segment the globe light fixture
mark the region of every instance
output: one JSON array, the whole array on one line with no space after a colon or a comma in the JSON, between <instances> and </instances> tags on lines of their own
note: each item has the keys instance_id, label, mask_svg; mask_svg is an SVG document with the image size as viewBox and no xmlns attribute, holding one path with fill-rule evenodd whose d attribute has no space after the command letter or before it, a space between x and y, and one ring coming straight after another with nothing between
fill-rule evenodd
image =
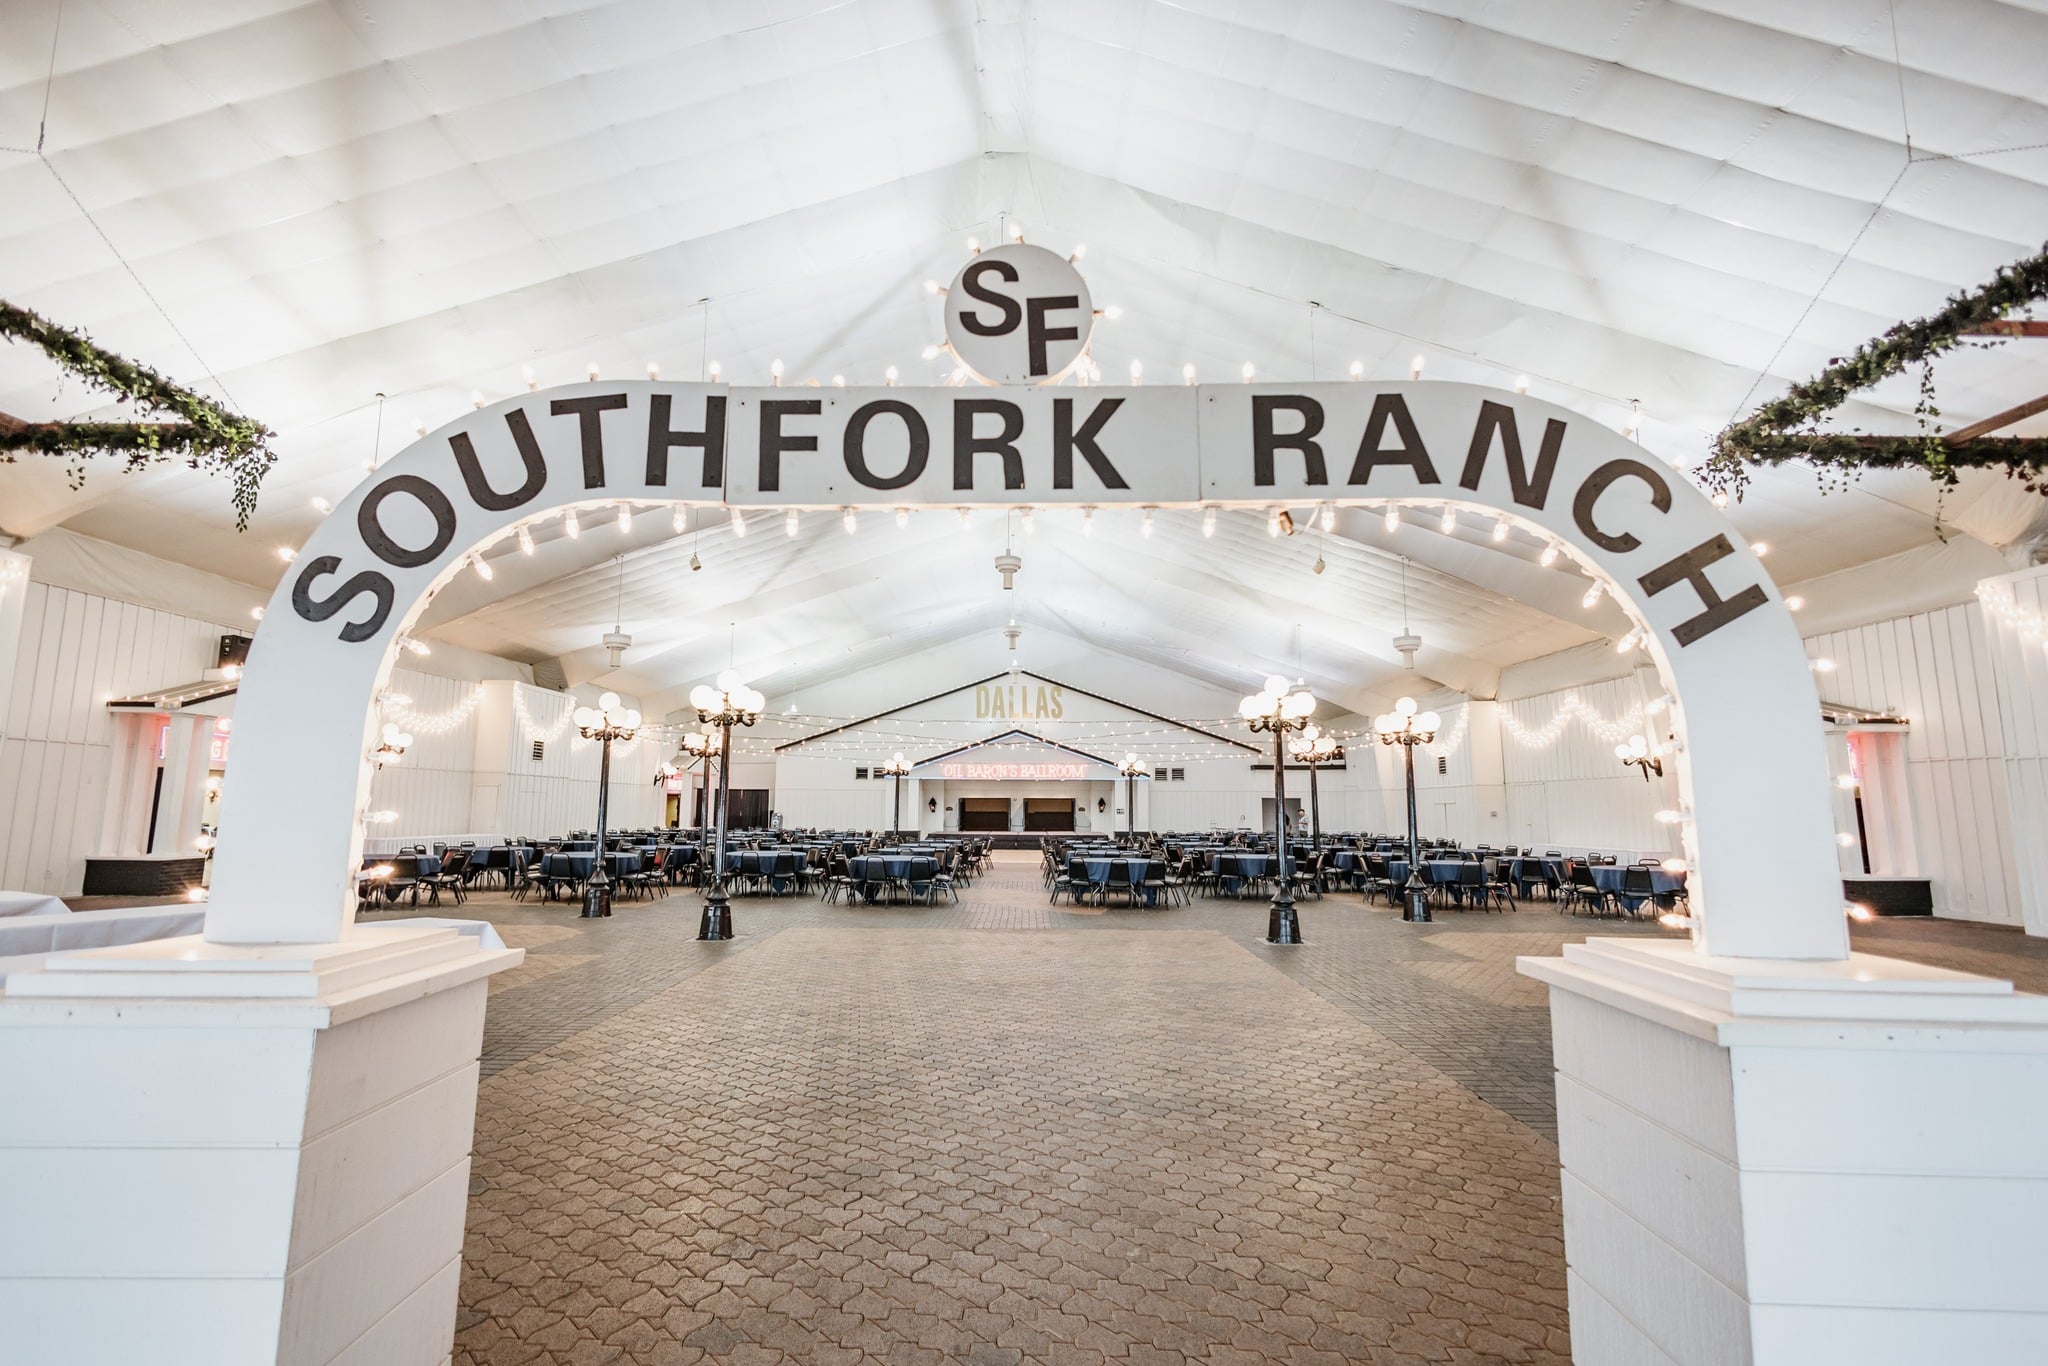
<instances>
[{"instance_id":1,"label":"globe light fixture","mask_svg":"<svg viewBox=\"0 0 2048 1366\"><path fill-rule=\"evenodd\" d=\"M1408 875L1403 890L1404 907L1402 919L1413 923L1429 923L1432 919L1427 902L1427 885L1421 874L1414 761L1415 746L1433 742L1441 720L1435 711L1421 711L1414 699L1404 696L1398 700L1395 709L1375 717L1374 731L1383 744L1401 746L1404 754L1408 826Z\"/></svg>"},{"instance_id":2,"label":"globe light fixture","mask_svg":"<svg viewBox=\"0 0 2048 1366\"><path fill-rule=\"evenodd\" d=\"M1260 692L1242 699L1239 714L1253 733L1268 732L1274 736L1275 803L1274 814L1275 856L1277 863L1276 889L1270 910L1267 943L1295 945L1303 943L1290 887L1293 869L1286 829L1285 800L1285 750L1289 734L1305 730L1316 707L1315 697L1305 690L1293 690L1284 676L1268 676Z\"/></svg>"},{"instance_id":3,"label":"globe light fixture","mask_svg":"<svg viewBox=\"0 0 2048 1366\"><path fill-rule=\"evenodd\" d=\"M1624 766L1636 766L1640 768L1645 782L1649 781L1652 773L1662 776L1664 770L1661 759L1652 745L1639 733L1614 746L1614 753Z\"/></svg>"},{"instance_id":4,"label":"globe light fixture","mask_svg":"<svg viewBox=\"0 0 2048 1366\"><path fill-rule=\"evenodd\" d=\"M753 726L767 705L763 695L747 686L735 671L722 672L712 685L697 685L688 697L707 733L716 731L719 774L715 812L715 836L711 884L700 921L699 940L720 941L734 938L730 917L725 865L731 734L734 725Z\"/></svg>"},{"instance_id":5,"label":"globe light fixture","mask_svg":"<svg viewBox=\"0 0 2048 1366\"><path fill-rule=\"evenodd\" d=\"M892 815L892 839L901 842L901 806L903 778L909 773L911 766L900 750L888 761L875 767L875 772L893 779L894 785Z\"/></svg>"},{"instance_id":6,"label":"globe light fixture","mask_svg":"<svg viewBox=\"0 0 2048 1366\"><path fill-rule=\"evenodd\" d=\"M1135 754L1126 752L1116 771L1126 780L1127 839L1134 842L1135 838L1135 781L1149 772L1149 764Z\"/></svg>"},{"instance_id":7,"label":"globe light fixture","mask_svg":"<svg viewBox=\"0 0 2048 1366\"><path fill-rule=\"evenodd\" d=\"M1311 843L1313 851L1321 852L1319 807L1318 771L1323 764L1341 762L1345 756L1345 748L1332 736L1323 732L1313 723L1288 743L1288 757L1298 765L1307 767L1310 775Z\"/></svg>"},{"instance_id":8,"label":"globe light fixture","mask_svg":"<svg viewBox=\"0 0 2048 1366\"><path fill-rule=\"evenodd\" d=\"M600 695L597 707L579 706L573 714L573 720L583 738L599 741L601 747L596 846L592 877L585 883L581 916L585 918L602 918L611 916L611 885L606 865L607 815L611 746L614 740L631 741L643 720L637 710L623 706L618 694L608 691Z\"/></svg>"}]
</instances>

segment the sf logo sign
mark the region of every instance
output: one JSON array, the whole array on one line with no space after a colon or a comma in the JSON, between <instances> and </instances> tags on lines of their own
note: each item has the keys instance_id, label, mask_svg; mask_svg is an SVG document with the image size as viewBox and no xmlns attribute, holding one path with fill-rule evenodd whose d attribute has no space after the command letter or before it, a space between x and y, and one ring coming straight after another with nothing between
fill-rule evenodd
<instances>
[{"instance_id":1,"label":"sf logo sign","mask_svg":"<svg viewBox=\"0 0 2048 1366\"><path fill-rule=\"evenodd\" d=\"M1091 299L1082 276L1068 260L1045 248L1019 242L990 249L972 258L952 282L945 299L945 330L952 352L971 374L986 384L1040 385L1056 382L1071 370L1087 348L1094 320Z\"/></svg>"}]
</instances>

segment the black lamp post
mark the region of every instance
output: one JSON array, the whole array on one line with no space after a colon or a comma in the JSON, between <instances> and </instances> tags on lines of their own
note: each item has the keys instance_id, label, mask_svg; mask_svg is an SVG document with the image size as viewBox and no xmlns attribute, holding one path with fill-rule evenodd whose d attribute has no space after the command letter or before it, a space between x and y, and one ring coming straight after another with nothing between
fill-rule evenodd
<instances>
[{"instance_id":1,"label":"black lamp post","mask_svg":"<svg viewBox=\"0 0 2048 1366\"><path fill-rule=\"evenodd\" d=\"M1275 797L1274 832L1278 873L1274 898L1271 905L1267 943L1295 945L1303 943L1291 891L1292 861L1286 826L1285 793L1286 742L1288 734L1308 726L1316 701L1306 690L1289 692L1289 683L1278 675L1267 678L1263 692L1241 700L1240 715L1254 732L1271 732L1274 738Z\"/></svg>"},{"instance_id":2,"label":"black lamp post","mask_svg":"<svg viewBox=\"0 0 2048 1366\"><path fill-rule=\"evenodd\" d=\"M898 751L890 761L878 766L876 771L893 779L892 840L901 843L901 810L902 784L911 767L902 753Z\"/></svg>"},{"instance_id":3,"label":"black lamp post","mask_svg":"<svg viewBox=\"0 0 2048 1366\"><path fill-rule=\"evenodd\" d=\"M638 710L622 707L617 693L605 692L600 696L597 707L578 707L574 714L574 720L582 737L599 741L601 749L594 872L583 888L581 918L602 918L611 916L611 888L606 861L608 793L611 746L614 740L630 741L641 724Z\"/></svg>"},{"instance_id":4,"label":"black lamp post","mask_svg":"<svg viewBox=\"0 0 2048 1366\"><path fill-rule=\"evenodd\" d=\"M1402 919L1416 923L1426 923L1432 920L1427 901L1427 885L1420 870L1420 863L1414 759L1415 746L1432 742L1441 720L1434 711L1419 712L1413 698L1401 697L1394 712L1384 713L1375 719L1375 730L1382 743L1402 745L1405 761L1408 831L1408 878L1403 889L1404 903Z\"/></svg>"},{"instance_id":5,"label":"black lamp post","mask_svg":"<svg viewBox=\"0 0 2048 1366\"><path fill-rule=\"evenodd\" d=\"M1318 783L1317 776L1321 764L1341 761L1345 755L1344 747L1331 736L1319 732L1319 728L1311 724L1289 746L1290 757L1298 764L1308 767L1310 775L1312 837L1312 849L1319 853L1321 848Z\"/></svg>"},{"instance_id":6,"label":"black lamp post","mask_svg":"<svg viewBox=\"0 0 2048 1366\"><path fill-rule=\"evenodd\" d=\"M765 697L745 685L735 673L722 673L714 685L700 685L691 691L690 702L697 710L701 724L718 729L719 772L712 879L700 920L699 941L721 941L733 938L726 887L725 861L729 788L731 732L734 725L754 726L765 706Z\"/></svg>"},{"instance_id":7,"label":"black lamp post","mask_svg":"<svg viewBox=\"0 0 2048 1366\"><path fill-rule=\"evenodd\" d=\"M1148 772L1146 763L1133 753L1127 753L1118 768L1118 773L1125 778L1127 789L1127 839L1134 843L1135 839L1135 781Z\"/></svg>"}]
</instances>

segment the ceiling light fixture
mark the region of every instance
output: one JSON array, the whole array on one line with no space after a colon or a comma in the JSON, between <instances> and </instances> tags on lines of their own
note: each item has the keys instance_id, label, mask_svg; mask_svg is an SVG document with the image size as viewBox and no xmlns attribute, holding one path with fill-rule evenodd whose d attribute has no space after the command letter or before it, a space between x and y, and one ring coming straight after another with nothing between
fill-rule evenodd
<instances>
[{"instance_id":1,"label":"ceiling light fixture","mask_svg":"<svg viewBox=\"0 0 2048 1366\"><path fill-rule=\"evenodd\" d=\"M617 596L615 603L615 630L602 636L602 644L609 656L609 667L615 671L620 668L623 652L632 645L632 638L622 631L623 588L624 580L625 556L618 556L617 561L619 570Z\"/></svg>"},{"instance_id":2,"label":"ceiling light fixture","mask_svg":"<svg viewBox=\"0 0 2048 1366\"><path fill-rule=\"evenodd\" d=\"M1415 669L1415 657L1422 644L1422 638L1410 629L1408 611L1408 590L1407 575L1409 560L1404 556L1400 558L1403 626L1402 633L1393 639L1394 647L1404 658L1404 668L1411 671Z\"/></svg>"}]
</instances>

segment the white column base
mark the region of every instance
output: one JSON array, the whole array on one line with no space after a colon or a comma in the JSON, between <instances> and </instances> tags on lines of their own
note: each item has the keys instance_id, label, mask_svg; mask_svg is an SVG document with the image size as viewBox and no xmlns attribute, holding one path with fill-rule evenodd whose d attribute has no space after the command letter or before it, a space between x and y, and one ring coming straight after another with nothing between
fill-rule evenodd
<instances>
[{"instance_id":1,"label":"white column base","mask_svg":"<svg viewBox=\"0 0 2048 1366\"><path fill-rule=\"evenodd\" d=\"M1519 970L1550 985L1574 1359L1581 1363L1855 1363L2048 1362L2048 1014L2048 998L2014 994L2010 983L1863 954L1832 962L1710 959L1677 942L1598 938L1564 948L1562 958L1519 958Z\"/></svg>"},{"instance_id":2,"label":"white column base","mask_svg":"<svg viewBox=\"0 0 2048 1366\"><path fill-rule=\"evenodd\" d=\"M304 946L224 946L193 936L55 955L40 969L10 974L0 1012L0 1361L212 1366L340 1361L365 1366L437 1366L451 1355L487 978L524 957L447 927L355 927L340 943Z\"/></svg>"}]
</instances>

